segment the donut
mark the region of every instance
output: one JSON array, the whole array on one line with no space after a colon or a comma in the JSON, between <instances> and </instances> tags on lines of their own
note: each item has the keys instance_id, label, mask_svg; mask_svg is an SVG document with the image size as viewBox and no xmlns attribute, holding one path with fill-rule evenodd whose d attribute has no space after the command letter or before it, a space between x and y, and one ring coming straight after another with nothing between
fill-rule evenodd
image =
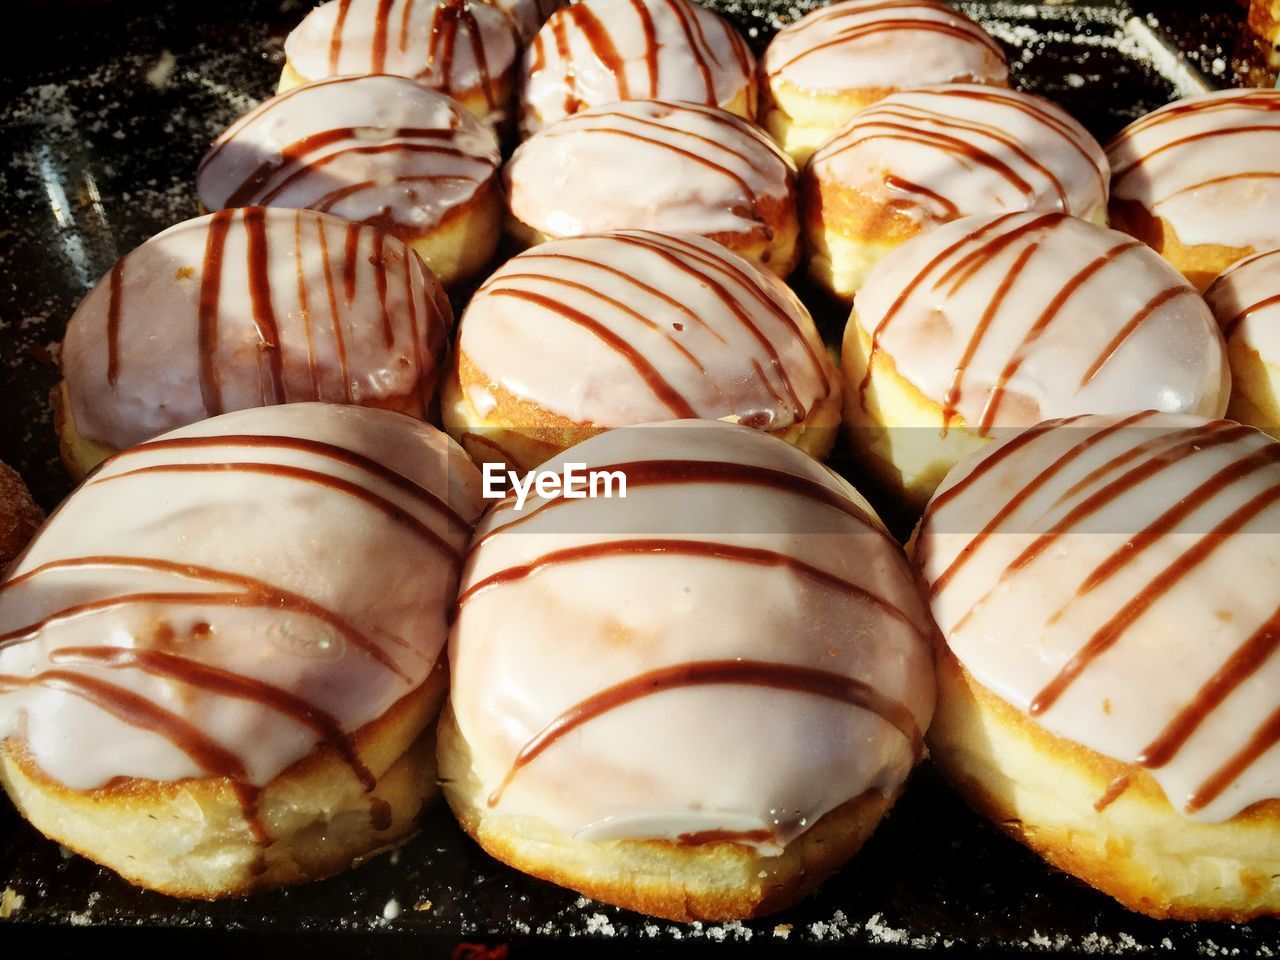
<instances>
[{"instance_id":1,"label":"donut","mask_svg":"<svg viewBox=\"0 0 1280 960\"><path fill-rule=\"evenodd\" d=\"M572 445L612 427L682 418L731 419L772 433L821 458L829 452L841 420L839 378L806 308L780 280L711 241L689 235L619 231L543 243L509 260L481 286L460 320L457 344L441 386L441 414L446 429L478 461L529 470Z\"/></svg>"},{"instance_id":2,"label":"donut","mask_svg":"<svg viewBox=\"0 0 1280 960\"><path fill-rule=\"evenodd\" d=\"M116 451L210 416L250 407L311 400L390 408L422 419L427 415L452 322L452 310L438 282L408 246L376 229L308 210L250 207L225 210L173 226L125 256L93 289L71 316L61 351L63 381L55 392L55 418L65 463L77 479Z\"/></svg>"},{"instance_id":3,"label":"donut","mask_svg":"<svg viewBox=\"0 0 1280 960\"><path fill-rule=\"evenodd\" d=\"M509 116L516 87L520 49L514 26L506 14L496 7L475 0L329 0L312 10L284 41L286 59L278 89L280 93L301 84L326 77L359 74L391 74L408 77L427 88L450 96L495 129Z\"/></svg>"},{"instance_id":4,"label":"donut","mask_svg":"<svg viewBox=\"0 0 1280 960\"><path fill-rule=\"evenodd\" d=\"M588 107L641 98L682 101L717 106L748 119L756 117L755 59L736 29L716 14L687 0L579 0L554 12L535 36L525 55L520 117L521 129L527 134Z\"/></svg>"},{"instance_id":5,"label":"donut","mask_svg":"<svg viewBox=\"0 0 1280 960\"><path fill-rule=\"evenodd\" d=\"M22 551L44 519L44 514L34 501L20 475L7 465L0 461L0 576L5 567Z\"/></svg>"},{"instance_id":6,"label":"donut","mask_svg":"<svg viewBox=\"0 0 1280 960\"><path fill-rule=\"evenodd\" d=\"M761 59L761 115L763 124L788 153L800 163L862 109L892 93L925 85L959 82L1007 86L1008 64L1001 46L963 13L935 0L846 0L813 10L777 32Z\"/></svg>"},{"instance_id":7,"label":"donut","mask_svg":"<svg viewBox=\"0 0 1280 960\"><path fill-rule=\"evenodd\" d=\"M303 403L232 412L164 435L117 455L69 497L0 584L0 781L19 811L43 834L143 887L176 896L211 900L329 876L413 836L419 811L435 793L434 722L447 687L443 645L470 527L480 512L479 475L461 451L439 431L402 414L351 406Z\"/></svg>"},{"instance_id":8,"label":"donut","mask_svg":"<svg viewBox=\"0 0 1280 960\"><path fill-rule=\"evenodd\" d=\"M892 94L860 112L812 155L802 177L802 217L811 254L808 269L817 282L838 297L849 301L876 260L908 238L960 217L1022 210L1057 211L1105 225L1110 170L1101 147L1074 119L1050 101L1009 89L972 84L934 86Z\"/></svg>"},{"instance_id":9,"label":"donut","mask_svg":"<svg viewBox=\"0 0 1280 960\"><path fill-rule=\"evenodd\" d=\"M846 421L854 448L892 497L918 510L953 465L966 454L989 443L998 431L1025 428L1044 420L1086 412L1109 413L1148 408L1218 417L1226 408L1231 380L1223 342L1212 314L1195 290L1169 265L1132 237L1057 213L1016 212L952 221L902 244L877 263L860 289L844 336L842 365Z\"/></svg>"},{"instance_id":10,"label":"donut","mask_svg":"<svg viewBox=\"0 0 1280 960\"><path fill-rule=\"evenodd\" d=\"M1148 411L1051 420L983 449L956 466L928 507L914 543L914 563L938 626L938 709L929 732L930 757L974 809L1050 861L1141 913L1160 918L1245 920L1280 913L1280 889L1274 881L1280 859L1280 731L1275 692L1280 676L1274 571L1280 564L1280 445L1253 428L1226 421Z\"/></svg>"},{"instance_id":11,"label":"donut","mask_svg":"<svg viewBox=\"0 0 1280 960\"><path fill-rule=\"evenodd\" d=\"M1280 90L1249 89L1220 91L1191 97L1166 105L1125 127L1107 147L1112 173L1110 216L1112 224L1155 248L1201 290L1232 263L1255 252L1280 247Z\"/></svg>"},{"instance_id":12,"label":"donut","mask_svg":"<svg viewBox=\"0 0 1280 960\"><path fill-rule=\"evenodd\" d=\"M198 166L197 184L202 206L211 211L254 205L312 209L380 227L414 248L446 287L454 287L487 264L501 235L502 203L497 172L501 157L493 134L457 102L407 79L383 74L322 79L295 87L260 104L221 134Z\"/></svg>"},{"instance_id":13,"label":"donut","mask_svg":"<svg viewBox=\"0 0 1280 960\"><path fill-rule=\"evenodd\" d=\"M1280 249L1252 256L1233 265L1210 286L1204 297L1219 323L1226 342L1233 383L1227 415L1230 419L1257 427L1273 436L1280 436Z\"/></svg>"},{"instance_id":14,"label":"donut","mask_svg":"<svg viewBox=\"0 0 1280 960\"><path fill-rule=\"evenodd\" d=\"M934 699L927 623L901 552L864 499L846 482L795 448L738 424L687 421L616 430L592 438L543 466L564 476L573 466L617 471L626 479L625 498L533 497L519 510L511 500L496 503L473 537L450 643L451 693L439 730L439 758L445 796L462 826L488 853L524 872L643 913L680 921L742 919L784 908L805 896L855 853L897 796L916 759Z\"/></svg>"},{"instance_id":15,"label":"donut","mask_svg":"<svg viewBox=\"0 0 1280 960\"><path fill-rule=\"evenodd\" d=\"M626 228L691 233L707 237L785 278L799 259L795 165L753 124L718 108L695 104L635 99L589 108L548 126L521 144L504 169L509 231L523 247L562 237Z\"/></svg>"}]
</instances>

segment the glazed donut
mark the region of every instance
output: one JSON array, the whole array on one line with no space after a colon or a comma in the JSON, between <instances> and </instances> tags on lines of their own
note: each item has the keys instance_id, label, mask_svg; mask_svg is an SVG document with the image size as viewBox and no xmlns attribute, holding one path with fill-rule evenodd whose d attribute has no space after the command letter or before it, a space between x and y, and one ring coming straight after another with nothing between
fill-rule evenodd
<instances>
[{"instance_id":1,"label":"glazed donut","mask_svg":"<svg viewBox=\"0 0 1280 960\"><path fill-rule=\"evenodd\" d=\"M6 464L0 461L0 576L4 571L5 567L21 552L44 519L44 514L34 501L20 475Z\"/></svg>"},{"instance_id":2,"label":"glazed donut","mask_svg":"<svg viewBox=\"0 0 1280 960\"><path fill-rule=\"evenodd\" d=\"M878 262L859 292L844 338L845 416L855 449L894 496L918 510L952 466L967 453L990 442L995 430L1026 427L1047 419L1082 412L1108 413L1150 408L1218 417L1226 408L1231 381L1223 343L1212 315L1195 290L1169 265L1131 237L1057 213L1020 212L952 221L903 244Z\"/></svg>"},{"instance_id":3,"label":"glazed donut","mask_svg":"<svg viewBox=\"0 0 1280 960\"><path fill-rule=\"evenodd\" d=\"M502 206L497 171L501 159L494 135L455 101L399 76L377 75L315 80L269 99L237 121L218 138L199 166L196 180L202 205L210 211L253 205L313 209L381 227L415 249L445 286L454 286L482 268L491 257L501 234Z\"/></svg>"},{"instance_id":4,"label":"glazed donut","mask_svg":"<svg viewBox=\"0 0 1280 960\"><path fill-rule=\"evenodd\" d=\"M932 760L976 809L1045 858L1142 913L1161 918L1243 920L1280 913L1280 757L1275 693L1280 676L1274 571L1280 562L1280 445L1250 426L1149 412L1052 420L985 449L956 467L933 499L917 534L914 560L940 630L938 710L929 734Z\"/></svg>"},{"instance_id":5,"label":"glazed donut","mask_svg":"<svg viewBox=\"0 0 1280 960\"><path fill-rule=\"evenodd\" d=\"M391 74L408 77L427 88L450 96L495 129L509 116L515 91L520 50L514 27L504 12L477 0L330 0L313 9L284 41L286 59L278 89L280 93L301 84L326 77L359 74Z\"/></svg>"},{"instance_id":6,"label":"glazed donut","mask_svg":"<svg viewBox=\"0 0 1280 960\"><path fill-rule=\"evenodd\" d=\"M689 103L632 100L586 109L545 128L519 146L503 171L509 208L508 230L524 247L562 237L626 228L692 233L707 237L785 278L799 260L795 165L755 125L718 108Z\"/></svg>"},{"instance_id":7,"label":"glazed donut","mask_svg":"<svg viewBox=\"0 0 1280 960\"><path fill-rule=\"evenodd\" d=\"M934 692L926 619L900 551L864 499L841 478L787 444L738 425L687 421L612 431L586 441L543 467L563 473L573 464L625 473L626 498L532 498L518 511L510 500L493 507L473 540L450 643L451 701L440 723L439 760L446 798L466 831L492 855L516 868L603 901L678 921L756 917L797 902L854 854L892 803L918 756L919 733L929 722Z\"/></svg>"},{"instance_id":8,"label":"glazed donut","mask_svg":"<svg viewBox=\"0 0 1280 960\"><path fill-rule=\"evenodd\" d=\"M1249 89L1220 91L1187 98L1160 108L1126 127L1107 147L1112 173L1110 213L1113 225L1144 241L1164 256L1201 290L1232 263L1258 251L1280 247L1280 90Z\"/></svg>"},{"instance_id":9,"label":"glazed donut","mask_svg":"<svg viewBox=\"0 0 1280 960\"><path fill-rule=\"evenodd\" d=\"M859 113L811 156L802 179L802 215L811 253L808 270L819 283L838 297L850 300L870 268L885 253L908 238L963 216L1022 210L1058 211L1099 223L1106 223L1109 170L1104 152L1088 132L1059 107L1041 98L1008 89L971 84L925 87L891 95Z\"/></svg>"},{"instance_id":10,"label":"glazed donut","mask_svg":"<svg viewBox=\"0 0 1280 960\"><path fill-rule=\"evenodd\" d=\"M184 428L116 456L71 495L0 584L0 779L18 809L44 834L146 888L195 899L230 896L332 875L415 834L418 812L435 791L434 719L445 692L447 623L469 530L480 511L480 477L456 445L431 427L399 414L350 406L303 403L234 412Z\"/></svg>"},{"instance_id":11,"label":"glazed donut","mask_svg":"<svg viewBox=\"0 0 1280 960\"><path fill-rule=\"evenodd\" d=\"M409 247L376 229L312 211L252 207L226 210L179 224L152 238L117 263L81 303L69 321L60 356L64 380L55 393L55 420L66 465L78 479L109 455L167 431L223 412L264 405L312 400L388 408L423 419L427 414L453 318L451 308L438 282Z\"/></svg>"},{"instance_id":12,"label":"glazed donut","mask_svg":"<svg viewBox=\"0 0 1280 960\"><path fill-rule=\"evenodd\" d=\"M780 280L712 242L689 235L621 231L544 243L507 261L478 291L460 321L457 345L440 390L443 425L479 463L494 462L527 470L578 442L611 427L681 418L732 419L768 431L821 458L831 449L840 421L840 381L807 310Z\"/></svg>"},{"instance_id":13,"label":"glazed donut","mask_svg":"<svg viewBox=\"0 0 1280 960\"><path fill-rule=\"evenodd\" d=\"M1233 383L1227 415L1230 419L1255 426L1273 436L1280 436L1280 250L1272 250L1237 262L1211 285L1205 296L1219 323L1226 342Z\"/></svg>"},{"instance_id":14,"label":"glazed donut","mask_svg":"<svg viewBox=\"0 0 1280 960\"><path fill-rule=\"evenodd\" d=\"M534 38L525 55L520 124L526 134L588 107L639 98L685 101L719 107L749 119L756 117L755 59L735 28L712 12L686 0L580 0L553 13Z\"/></svg>"},{"instance_id":15,"label":"glazed donut","mask_svg":"<svg viewBox=\"0 0 1280 960\"><path fill-rule=\"evenodd\" d=\"M999 44L961 12L935 0L845 0L815 9L776 33L761 61L761 116L766 129L800 163L859 111L893 92L924 85L958 82L1006 86L1008 79L1007 59Z\"/></svg>"}]
</instances>

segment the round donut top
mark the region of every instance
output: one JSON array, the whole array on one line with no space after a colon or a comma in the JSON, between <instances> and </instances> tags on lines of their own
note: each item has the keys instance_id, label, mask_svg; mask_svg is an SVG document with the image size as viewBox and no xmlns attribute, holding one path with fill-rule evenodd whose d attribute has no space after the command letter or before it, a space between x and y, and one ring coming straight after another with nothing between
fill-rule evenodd
<instances>
[{"instance_id":1,"label":"round donut top","mask_svg":"<svg viewBox=\"0 0 1280 960\"><path fill-rule=\"evenodd\" d=\"M958 84L935 86L893 94L861 112L812 156L810 170L817 181L833 183L871 196L925 228L964 216L1019 210L1061 211L1086 220L1106 212L1109 170L1105 154L1090 134L1062 109L1044 99L1013 90L986 85Z\"/></svg>"},{"instance_id":2,"label":"round donut top","mask_svg":"<svg viewBox=\"0 0 1280 960\"><path fill-rule=\"evenodd\" d=\"M794 204L795 166L759 128L724 110L696 104L633 99L591 108L552 124L524 142L516 151L504 171L511 210L517 219L554 238L631 227L701 234L772 234L767 212Z\"/></svg>"},{"instance_id":3,"label":"round donut top","mask_svg":"<svg viewBox=\"0 0 1280 960\"><path fill-rule=\"evenodd\" d=\"M927 586L935 619L953 653L981 684L1052 732L1150 772L1173 807L1196 819L1224 821L1260 800L1280 797L1280 765L1275 715L1280 659L1273 655L1280 629L1274 573L1280 566L1280 446L1258 430L1230 422L1148 412L1074 418L1042 424L979 452L952 471L927 509L917 541L916 562Z\"/></svg>"},{"instance_id":4,"label":"round donut top","mask_svg":"<svg viewBox=\"0 0 1280 960\"><path fill-rule=\"evenodd\" d=\"M1129 236L1060 214L1021 212L956 220L902 244L878 262L857 294L856 321L872 339L872 354L882 350L902 377L943 408L945 418L957 415L982 434L996 427L1020 427L1081 411L1110 412L1150 408L1219 416L1227 403L1229 380L1223 343L1211 313L1192 287L1162 258Z\"/></svg>"},{"instance_id":5,"label":"round donut top","mask_svg":"<svg viewBox=\"0 0 1280 960\"><path fill-rule=\"evenodd\" d=\"M452 311L438 282L418 257L401 242L375 229L311 211L253 207L223 211L173 226L124 257L79 305L69 322L60 357L77 429L82 436L121 449L168 430L231 410L309 400L389 407L424 417L452 323Z\"/></svg>"},{"instance_id":6,"label":"round donut top","mask_svg":"<svg viewBox=\"0 0 1280 960\"><path fill-rule=\"evenodd\" d=\"M522 94L522 124L529 132L586 107L637 98L685 101L727 107L743 94L753 106L754 57L733 27L715 14L686 0L581 0L555 12L537 34L525 57L526 82Z\"/></svg>"},{"instance_id":7,"label":"round donut top","mask_svg":"<svg viewBox=\"0 0 1280 960\"><path fill-rule=\"evenodd\" d=\"M449 212L465 207L495 177L500 158L496 137L456 101L400 76L368 75L315 80L269 99L237 121L217 139L198 167L197 184L201 202L210 210L251 205L315 209L355 221L376 224L410 242L436 227Z\"/></svg>"},{"instance_id":8,"label":"round donut top","mask_svg":"<svg viewBox=\"0 0 1280 960\"><path fill-rule=\"evenodd\" d=\"M1240 338L1240 342L1255 350L1269 363L1280 363L1280 250L1271 250L1239 261L1220 276L1204 295L1218 321L1225 339Z\"/></svg>"},{"instance_id":9,"label":"round donut top","mask_svg":"<svg viewBox=\"0 0 1280 960\"><path fill-rule=\"evenodd\" d=\"M373 778L352 751L351 736L421 685L438 665L468 533L481 508L478 473L454 443L428 425L391 412L325 404L294 404L236 412L186 427L114 457L70 496L0 583L0 737L19 736L42 771L74 790L91 790L119 777L171 781L192 777L226 777L259 788L323 743L338 749L369 787Z\"/></svg>"},{"instance_id":10,"label":"round donut top","mask_svg":"<svg viewBox=\"0 0 1280 960\"><path fill-rule=\"evenodd\" d=\"M948 5L930 0L846 0L816 9L779 31L769 45L762 60L763 73L772 85L780 83L807 91L894 90L927 84L966 81L1003 85L1008 81L1007 59L1000 46L971 19Z\"/></svg>"},{"instance_id":11,"label":"round donut top","mask_svg":"<svg viewBox=\"0 0 1280 960\"><path fill-rule=\"evenodd\" d=\"M287 61L298 74L307 79L356 74L392 74L409 77L427 88L457 96L476 91L485 98L490 111L503 107L498 81L514 69L519 51L513 25L502 11L485 3L460 0L331 0L312 10L284 41Z\"/></svg>"},{"instance_id":12,"label":"round donut top","mask_svg":"<svg viewBox=\"0 0 1280 960\"><path fill-rule=\"evenodd\" d=\"M460 322L459 351L489 382L463 385L474 407L487 411L497 404L489 388L497 387L574 422L609 427L676 418L736 419L762 429L777 430L802 422L815 404L838 391L838 380L812 320L800 301L780 280L715 243L690 235L620 231L543 243L507 261L477 292ZM565 357L573 357L574 377L565 377Z\"/></svg>"},{"instance_id":13,"label":"round donut top","mask_svg":"<svg viewBox=\"0 0 1280 960\"><path fill-rule=\"evenodd\" d=\"M533 816L581 839L660 838L692 843L733 840L775 852L837 806L872 789L892 795L919 756L919 736L931 717L934 691L927 622L900 551L867 504L844 480L786 443L736 425L685 421L612 431L588 440L542 466L563 474L569 464L626 474L626 498L530 498L519 511L511 500L493 507L472 541L450 646L453 708L485 796L498 815Z\"/></svg>"},{"instance_id":14,"label":"round donut top","mask_svg":"<svg viewBox=\"0 0 1280 960\"><path fill-rule=\"evenodd\" d=\"M1115 200L1136 202L1169 223L1183 244L1217 244L1233 247L1262 249L1280 246L1280 89L1225 90L1192 97L1165 106L1125 127L1107 148L1112 170L1112 195Z\"/></svg>"}]
</instances>

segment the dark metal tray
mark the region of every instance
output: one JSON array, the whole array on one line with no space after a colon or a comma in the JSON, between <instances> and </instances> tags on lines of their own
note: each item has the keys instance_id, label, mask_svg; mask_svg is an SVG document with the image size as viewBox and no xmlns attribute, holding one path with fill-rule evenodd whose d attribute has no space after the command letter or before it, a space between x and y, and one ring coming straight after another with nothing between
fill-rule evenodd
<instances>
[{"instance_id":1,"label":"dark metal tray","mask_svg":"<svg viewBox=\"0 0 1280 960\"><path fill-rule=\"evenodd\" d=\"M493 863L461 834L440 804L425 816L422 835L401 850L326 882L216 905L187 903L142 892L40 837L0 798L0 884L24 898L0 930L0 948L36 937L45 953L84 948L86 926L95 950L126 935L194 955L301 950L318 955L448 955L477 957L727 950L737 955L872 947L960 952L1267 955L1280 950L1280 924L1160 924L1126 912L1079 882L1052 870L964 808L926 764L864 851L816 896L784 914L751 924L672 925L596 904ZM71 309L116 259L156 231L197 213L192 171L211 138L275 85L282 37L310 4L297 0L154 0L126 5L105 0L17 0L36 29L9 26L0 91L0 457L21 471L45 507L52 507L71 487L57 459L47 395L57 379L56 348ZM960 4L1008 47L1017 84L1055 99L1104 139L1136 116L1196 88L1269 80L1243 34L1242 11L1229 0L1180 7L1167 4L1071 6L973 2ZM814 4L778 0L715 0L709 4L739 21L758 50L776 25ZM837 339L845 317L802 287L828 337ZM463 941L511 945L509 953L456 948Z\"/></svg>"}]
</instances>

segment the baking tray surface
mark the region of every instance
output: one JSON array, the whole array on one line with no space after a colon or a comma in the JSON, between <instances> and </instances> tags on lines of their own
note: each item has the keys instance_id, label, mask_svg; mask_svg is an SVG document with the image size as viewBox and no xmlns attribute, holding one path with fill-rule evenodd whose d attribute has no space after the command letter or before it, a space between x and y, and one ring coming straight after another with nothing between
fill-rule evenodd
<instances>
[{"instance_id":1,"label":"baking tray surface","mask_svg":"<svg viewBox=\"0 0 1280 960\"><path fill-rule=\"evenodd\" d=\"M787 912L753 923L679 925L637 916L520 875L488 858L462 834L440 803L425 816L421 835L402 849L328 881L246 899L211 904L189 903L135 890L113 875L43 839L0 799L0 943L12 943L18 931L43 937L84 927L157 932L192 952L208 942L183 931L226 931L341 944L343 951L448 952L460 941L512 942L515 954L554 939L560 951L664 947L678 951L730 948L735 954L862 947L1016 953L1271 956L1280 951L1280 924L1168 924L1130 914L1076 880L1051 871L1034 856L968 811L926 764L862 853L815 896ZM58 458L47 397L57 378L57 342L76 303L118 257L164 227L198 213L192 173L213 136L271 91L281 63L281 40L311 4L293 0L233 0L200 4L169 0L130 5L127 15L108 1L85 6L60 0L39 7L39 43L8 42L7 67L0 79L0 405L0 458L19 470L48 509L71 489ZM1187 8L1102 3L1076 6L971 2L959 4L1007 47L1017 85L1060 102L1101 138L1174 97L1261 76L1240 39L1242 13L1228 0ZM775 28L815 5L712 0L707 4L734 19L759 51ZM837 339L844 319L801 286L828 338Z\"/></svg>"}]
</instances>

